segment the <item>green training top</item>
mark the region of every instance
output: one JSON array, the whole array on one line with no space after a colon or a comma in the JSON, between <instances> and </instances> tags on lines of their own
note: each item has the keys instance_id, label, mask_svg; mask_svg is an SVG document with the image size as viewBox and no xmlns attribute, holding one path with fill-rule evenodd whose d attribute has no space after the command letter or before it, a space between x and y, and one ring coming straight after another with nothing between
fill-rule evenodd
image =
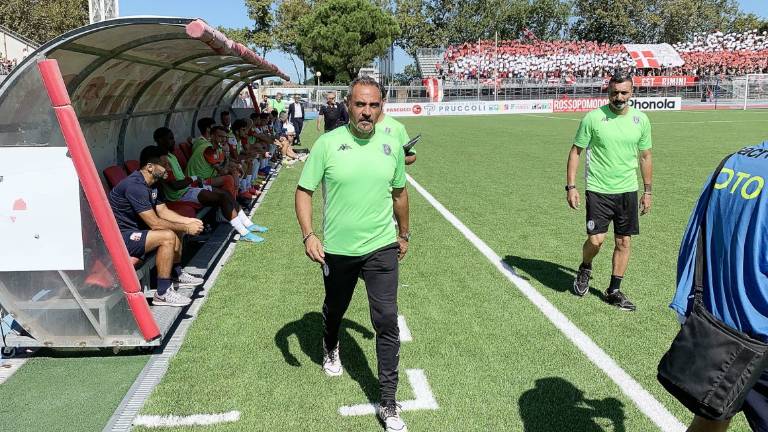
<instances>
[{"instance_id":1,"label":"green training top","mask_svg":"<svg viewBox=\"0 0 768 432\"><path fill-rule=\"evenodd\" d=\"M381 132L392 137L400 142L401 147L408 143L411 140L404 125L390 115L385 115L383 120L376 125L376 131ZM411 149L411 154L416 154L415 147Z\"/></svg>"},{"instance_id":2,"label":"green training top","mask_svg":"<svg viewBox=\"0 0 768 432\"><path fill-rule=\"evenodd\" d=\"M278 114L282 112L287 112L286 103L285 99L278 102L276 99L270 99L270 108L278 111Z\"/></svg>"},{"instance_id":3,"label":"green training top","mask_svg":"<svg viewBox=\"0 0 768 432\"><path fill-rule=\"evenodd\" d=\"M576 146L587 149L585 166L586 176L586 190L606 194L615 194L638 191L637 175L638 161L638 152L652 148L651 125L645 113L631 107L625 115L616 115L607 105L587 113L580 123L574 142Z\"/></svg>"},{"instance_id":4,"label":"green training top","mask_svg":"<svg viewBox=\"0 0 768 432\"><path fill-rule=\"evenodd\" d=\"M165 198L169 201L178 201L187 191L190 187L185 187L181 189L177 190L174 189L164 182L161 182ZM185 177L184 173L175 155L170 152L167 156L175 180L183 180Z\"/></svg>"},{"instance_id":5,"label":"green training top","mask_svg":"<svg viewBox=\"0 0 768 432\"><path fill-rule=\"evenodd\" d=\"M324 202L324 249L327 253L349 256L361 256L398 241L393 216L392 188L405 188L404 152L399 142L388 135L378 132L378 125L375 134L368 140L358 139L349 132L348 127L341 127L322 135L315 143L306 162L298 184L303 188L314 192L322 181Z\"/></svg>"}]
</instances>

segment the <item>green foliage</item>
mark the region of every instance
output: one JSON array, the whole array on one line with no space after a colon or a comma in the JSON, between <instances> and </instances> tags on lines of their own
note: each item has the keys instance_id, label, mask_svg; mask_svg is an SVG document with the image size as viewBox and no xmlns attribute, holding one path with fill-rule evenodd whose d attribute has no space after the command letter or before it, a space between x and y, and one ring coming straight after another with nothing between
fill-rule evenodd
<instances>
[{"instance_id":1,"label":"green foliage","mask_svg":"<svg viewBox=\"0 0 768 432\"><path fill-rule=\"evenodd\" d=\"M302 17L298 22L299 32L297 43L298 50L307 65L323 74L323 81L346 81L355 76L360 68L365 66L377 57L386 53L400 29L393 16L367 0L327 0L315 6L311 13Z\"/></svg>"},{"instance_id":2,"label":"green foliage","mask_svg":"<svg viewBox=\"0 0 768 432\"><path fill-rule=\"evenodd\" d=\"M71 30L89 24L88 0L1 0L0 5L0 24L28 38L41 44Z\"/></svg>"},{"instance_id":3,"label":"green foliage","mask_svg":"<svg viewBox=\"0 0 768 432\"><path fill-rule=\"evenodd\" d=\"M393 75L393 81L398 85L409 85L413 80L422 77L418 70L415 64L409 64L404 67L403 73L398 73Z\"/></svg>"}]
</instances>

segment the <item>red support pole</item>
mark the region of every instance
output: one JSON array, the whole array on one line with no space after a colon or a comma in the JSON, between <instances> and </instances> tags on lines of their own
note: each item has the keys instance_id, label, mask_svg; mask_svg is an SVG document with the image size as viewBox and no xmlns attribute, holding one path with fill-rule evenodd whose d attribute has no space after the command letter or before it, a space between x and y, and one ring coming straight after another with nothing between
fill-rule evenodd
<instances>
[{"instance_id":1,"label":"red support pole","mask_svg":"<svg viewBox=\"0 0 768 432\"><path fill-rule=\"evenodd\" d=\"M38 62L38 67L45 87L50 99L64 138L84 192L117 274L126 296L130 308L145 340L150 341L160 336L160 331L144 297L138 280L100 180L77 117L74 111L56 60L49 59Z\"/></svg>"}]
</instances>

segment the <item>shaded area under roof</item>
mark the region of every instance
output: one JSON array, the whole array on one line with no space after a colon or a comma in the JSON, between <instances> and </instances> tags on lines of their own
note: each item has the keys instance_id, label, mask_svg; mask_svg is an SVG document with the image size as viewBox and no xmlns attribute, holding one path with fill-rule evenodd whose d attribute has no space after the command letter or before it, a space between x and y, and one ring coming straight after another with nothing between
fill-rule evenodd
<instances>
[{"instance_id":1,"label":"shaded area under roof","mask_svg":"<svg viewBox=\"0 0 768 432\"><path fill-rule=\"evenodd\" d=\"M105 21L76 29L45 44L28 57L0 86L0 141L8 143L15 139L19 145L28 145L29 132L36 124L35 113L48 112L37 105L50 105L48 100L32 100L32 87L38 84L36 62L44 58L57 60L98 169L138 157L139 150L152 142L152 131L159 126L169 126L180 140L195 134L194 122L198 119L228 109L241 90L256 79L274 76L289 80L277 67L258 56L249 49L232 41L200 20L165 17L133 17Z\"/></svg>"}]
</instances>

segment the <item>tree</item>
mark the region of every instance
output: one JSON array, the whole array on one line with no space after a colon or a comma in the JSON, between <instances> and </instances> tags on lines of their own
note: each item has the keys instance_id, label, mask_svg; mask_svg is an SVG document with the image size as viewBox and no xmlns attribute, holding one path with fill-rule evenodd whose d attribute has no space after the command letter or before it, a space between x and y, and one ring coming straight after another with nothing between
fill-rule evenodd
<instances>
[{"instance_id":1,"label":"tree","mask_svg":"<svg viewBox=\"0 0 768 432\"><path fill-rule=\"evenodd\" d=\"M421 78L421 74L420 74L415 64L409 64L404 67L403 73L398 73L393 75L393 82L397 85L410 85L413 80Z\"/></svg>"},{"instance_id":2,"label":"tree","mask_svg":"<svg viewBox=\"0 0 768 432\"><path fill-rule=\"evenodd\" d=\"M393 16L367 0L327 0L314 6L314 11L298 20L299 32L297 47L307 65L323 74L323 81L346 81L356 76L359 69L367 65L377 57L385 54L400 31L398 25Z\"/></svg>"},{"instance_id":3,"label":"tree","mask_svg":"<svg viewBox=\"0 0 768 432\"><path fill-rule=\"evenodd\" d=\"M768 21L752 13L746 14L742 13L735 18L731 24L730 31L741 32L751 30L757 30L761 33L768 30Z\"/></svg>"},{"instance_id":4,"label":"tree","mask_svg":"<svg viewBox=\"0 0 768 432\"><path fill-rule=\"evenodd\" d=\"M654 0L615 0L608 2L601 0L575 0L574 5L574 13L576 20L570 33L578 39L612 43L625 43L646 40L638 26L644 22L643 18L648 9L645 1L651 2Z\"/></svg>"},{"instance_id":5,"label":"tree","mask_svg":"<svg viewBox=\"0 0 768 432\"><path fill-rule=\"evenodd\" d=\"M42 44L58 36L71 30L89 24L88 0L1 0L0 5L0 23L12 30L34 41Z\"/></svg>"},{"instance_id":6,"label":"tree","mask_svg":"<svg viewBox=\"0 0 768 432\"><path fill-rule=\"evenodd\" d=\"M297 57L303 61L303 58L298 49L298 41L301 33L300 28L297 24L302 17L310 14L312 6L307 0L284 0L278 6L275 13L274 36L277 47L289 55L296 70L297 76L299 76L298 67L294 58ZM307 80L306 66L305 64L303 78L302 82Z\"/></svg>"}]
</instances>

